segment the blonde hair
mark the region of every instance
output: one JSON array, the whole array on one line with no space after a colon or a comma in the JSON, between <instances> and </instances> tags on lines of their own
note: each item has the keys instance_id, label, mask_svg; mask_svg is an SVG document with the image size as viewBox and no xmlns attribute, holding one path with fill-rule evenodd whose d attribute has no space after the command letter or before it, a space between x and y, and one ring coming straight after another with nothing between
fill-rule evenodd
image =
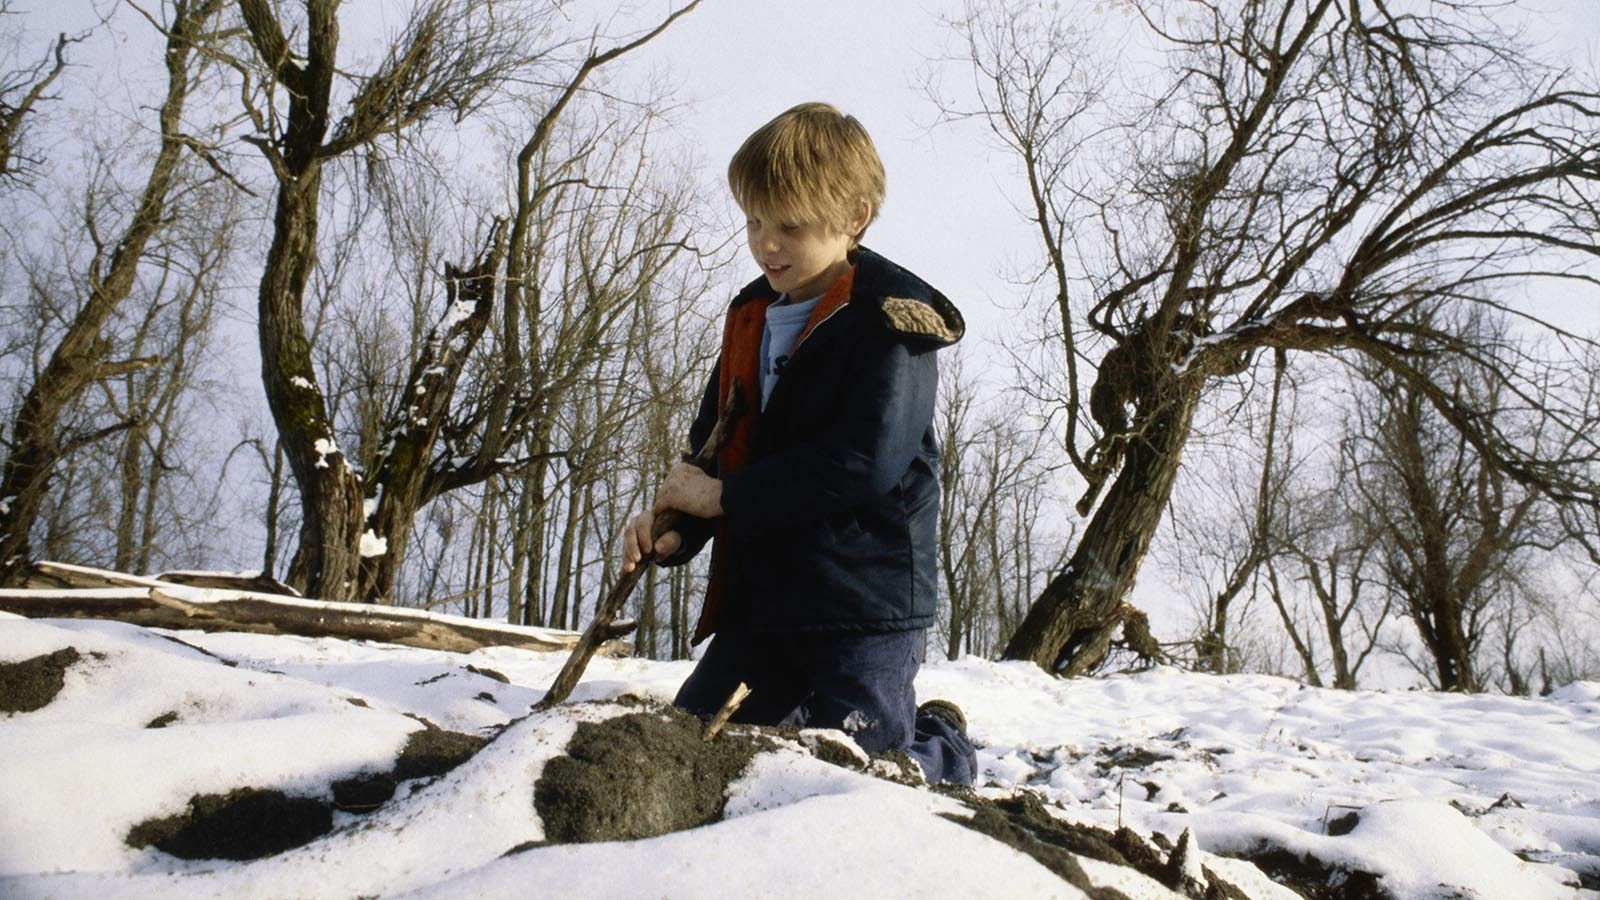
<instances>
[{"instance_id":1,"label":"blonde hair","mask_svg":"<svg viewBox=\"0 0 1600 900\"><path fill-rule=\"evenodd\" d=\"M867 225L876 219L886 194L884 167L865 128L857 119L826 103L812 102L793 106L752 133L733 156L728 168L728 183L736 201L747 212L794 224L823 224L848 234L864 203L870 209ZM858 242L866 226L849 236Z\"/></svg>"}]
</instances>

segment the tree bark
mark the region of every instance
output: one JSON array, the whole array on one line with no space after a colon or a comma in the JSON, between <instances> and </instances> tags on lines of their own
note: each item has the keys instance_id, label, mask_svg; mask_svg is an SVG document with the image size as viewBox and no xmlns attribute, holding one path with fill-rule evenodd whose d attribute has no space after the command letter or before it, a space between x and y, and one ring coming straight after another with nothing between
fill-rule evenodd
<instances>
[{"instance_id":1,"label":"tree bark","mask_svg":"<svg viewBox=\"0 0 1600 900\"><path fill-rule=\"evenodd\" d=\"M373 546L361 560L357 597L374 602L391 596L420 510L451 487L448 472L440 473L435 460L451 411L451 405L467 361L487 329L495 298L495 282L506 252L504 222L497 222L475 264L465 269L447 265L448 304L444 320L430 333L411 368L409 376L400 393L402 407L395 422L384 428L386 450L377 462L372 487L367 490L377 501L370 517L372 541L383 540L382 552Z\"/></svg>"},{"instance_id":2,"label":"tree bark","mask_svg":"<svg viewBox=\"0 0 1600 900\"><path fill-rule=\"evenodd\" d=\"M36 618L102 618L167 629L295 635L373 641L454 652L469 652L489 646L507 646L540 651L568 651L579 642L577 633L521 628L499 623L481 623L459 617L357 604L316 601L249 591L194 587L111 572L39 564L28 581L45 587L0 590L0 611ZM595 649L603 655L627 655L626 644L604 639ZM62 588L63 583L90 586Z\"/></svg>"},{"instance_id":3,"label":"tree bark","mask_svg":"<svg viewBox=\"0 0 1600 900\"><path fill-rule=\"evenodd\" d=\"M320 162L312 161L291 179L280 183L272 242L260 286L258 328L262 359L263 385L284 453L300 493L302 517L298 547L288 581L304 594L329 599L352 599L358 596L359 548L364 522L361 482L335 442L322 391L317 388L309 341L303 319L303 297L315 260L321 168Z\"/></svg>"},{"instance_id":4,"label":"tree bark","mask_svg":"<svg viewBox=\"0 0 1600 900\"><path fill-rule=\"evenodd\" d=\"M0 585L16 583L31 556L30 537L56 466L64 454L59 423L68 406L89 386L105 378L157 364L155 359L110 362L102 332L116 309L130 295L145 248L164 225L169 201L186 145L182 131L183 111L192 86L190 62L204 25L220 8L221 0L179 4L166 43L167 90L157 118L162 141L134 214L112 252L102 276L97 259L89 280L89 294L46 364L23 396L10 436L10 451L0 472Z\"/></svg>"},{"instance_id":5,"label":"tree bark","mask_svg":"<svg viewBox=\"0 0 1600 900\"><path fill-rule=\"evenodd\" d=\"M1111 634L1123 620L1123 601L1135 583L1136 574L1168 504L1200 395L1201 377L1193 374L1169 381L1154 410L1139 419L1145 423L1142 432L1128 439L1123 465L1087 527L1065 570L1051 579L1034 603L1005 648L1004 658L1029 660L1052 672L1070 676L1087 673L1101 663L1109 651Z\"/></svg>"},{"instance_id":6,"label":"tree bark","mask_svg":"<svg viewBox=\"0 0 1600 900\"><path fill-rule=\"evenodd\" d=\"M271 164L278 183L271 240L258 290L258 326L264 389L284 453L299 489L302 509L300 540L290 572L289 583L307 595L337 600L357 597L360 538L364 521L360 480L337 445L322 390L317 384L303 313L303 299L315 265L325 139L330 126L330 101L339 36L336 1L308 0L304 61L295 59L273 9L263 0L240 0L240 8L261 63L286 91L289 103L281 134L256 141Z\"/></svg>"}]
</instances>

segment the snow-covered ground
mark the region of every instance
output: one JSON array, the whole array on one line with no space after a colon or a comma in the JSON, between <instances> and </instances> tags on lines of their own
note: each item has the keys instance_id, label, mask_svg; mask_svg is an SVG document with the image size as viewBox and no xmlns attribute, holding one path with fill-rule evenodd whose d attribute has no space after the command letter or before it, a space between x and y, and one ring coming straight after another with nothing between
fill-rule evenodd
<instances>
[{"instance_id":1,"label":"snow-covered ground","mask_svg":"<svg viewBox=\"0 0 1600 900\"><path fill-rule=\"evenodd\" d=\"M525 845L546 839L532 787L582 722L618 715L620 694L666 700L688 671L688 664L596 658L568 706L529 715L565 656L496 648L465 655L327 639L153 631L113 622L20 619L0 613L0 666L75 648L55 699L33 711L0 714L0 898L691 897L1086 897L1038 861L956 822L967 810L956 799L841 768L791 749L760 754L731 788L723 821L654 838L606 843ZM1600 873L1600 683L1577 683L1543 699L1319 690L1272 677L1195 675L1169 669L1101 679L1055 680L1030 665L969 660L927 666L918 694L958 701L981 748L983 797L1034 791L1059 819L1170 837L1191 829L1204 863L1255 897L1293 897L1246 863L1210 854L1251 855L1268 846L1364 877L1394 898L1597 898ZM326 801L335 782L389 769L424 720L440 729L495 738L448 773L411 780L370 813L334 812L331 832L283 852L251 861L185 860L127 842L139 823L184 814L191 797L256 787ZM1091 861L1083 864L1093 883L1138 899L1179 896L1139 873Z\"/></svg>"}]
</instances>

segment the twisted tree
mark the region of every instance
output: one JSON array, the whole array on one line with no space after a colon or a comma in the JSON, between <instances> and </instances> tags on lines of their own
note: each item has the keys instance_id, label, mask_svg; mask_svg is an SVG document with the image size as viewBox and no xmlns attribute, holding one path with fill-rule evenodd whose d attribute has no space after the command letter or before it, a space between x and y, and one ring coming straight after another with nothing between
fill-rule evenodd
<instances>
[{"instance_id":1,"label":"twisted tree","mask_svg":"<svg viewBox=\"0 0 1600 900\"><path fill-rule=\"evenodd\" d=\"M1591 517L1600 497L1596 475L1600 452L1572 347L1585 342L1556 328L1541 312L1594 285L1600 235L1600 101L1592 73L1559 72L1525 56L1500 24L1505 4L1447 0L1411 13L1377 0L1134 0L1099 14L1129 14L1154 56L1128 46L1105 48L1101 28L1070 23L1056 10L1016 4L973 6L956 25L975 75L976 103L944 102L948 113L984 121L1021 164L1050 288L1066 454L1088 485L1078 509L1090 517L1066 566L1041 592L1004 652L1069 675L1096 667L1124 621L1138 619L1125 600L1164 513L1200 406L1226 384L1253 381L1273 351L1360 356L1415 392L1498 475ZM1498 379L1500 396L1543 417L1556 458L1521 445L1503 418L1435 378L1437 357L1465 358ZM1484 345L1451 328L1457 318L1418 319L1418 308L1506 307L1526 328L1556 339L1521 350L1507 344ZM1116 52L1129 85L1116 93L1092 69L1095 53ZM1510 302L1519 290L1533 298L1524 306Z\"/></svg>"}]
</instances>

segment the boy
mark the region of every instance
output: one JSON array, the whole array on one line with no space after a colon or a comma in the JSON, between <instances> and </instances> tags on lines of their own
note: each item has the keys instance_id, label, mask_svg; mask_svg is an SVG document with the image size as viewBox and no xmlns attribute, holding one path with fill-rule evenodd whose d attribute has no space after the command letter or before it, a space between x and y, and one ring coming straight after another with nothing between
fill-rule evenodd
<instances>
[{"instance_id":1,"label":"boy","mask_svg":"<svg viewBox=\"0 0 1600 900\"><path fill-rule=\"evenodd\" d=\"M960 339L965 323L952 303L917 277L858 244L883 202L886 179L876 150L860 122L825 104L807 103L788 110L750 136L729 163L728 184L747 218L748 248L764 274L734 297L726 319L722 350L689 436L693 447L703 445L736 378L746 393L745 409L718 456L715 477L684 463L668 473L653 506L686 514L685 524L651 542L651 512L640 513L623 531L624 570L631 570L650 553L664 566L685 563L714 535L710 583L695 642L716 634L674 702L700 715L714 714L741 680L753 691L733 721L844 729L867 751L907 750L930 782L972 783L977 762L959 708L944 700L916 707L913 680L924 651L924 631L935 622L939 452L931 427L937 378L935 351Z\"/></svg>"}]
</instances>

